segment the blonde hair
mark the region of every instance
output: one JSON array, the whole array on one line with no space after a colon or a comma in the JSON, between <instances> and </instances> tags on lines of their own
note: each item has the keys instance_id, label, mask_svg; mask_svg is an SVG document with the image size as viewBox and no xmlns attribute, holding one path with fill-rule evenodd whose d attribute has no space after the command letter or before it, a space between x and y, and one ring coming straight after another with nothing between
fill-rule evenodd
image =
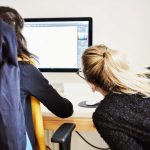
<instances>
[{"instance_id":1,"label":"blonde hair","mask_svg":"<svg viewBox=\"0 0 150 150\"><path fill-rule=\"evenodd\" d=\"M136 94L136 93L144 95L146 97L150 97L150 79L149 79L144 75L140 75L136 74L130 70L130 68L126 60L124 59L119 51L113 50L104 45L96 45L90 47L85 50L82 56L83 70L84 75L87 80L88 81L108 92L113 92L131 94Z\"/></svg>"}]
</instances>

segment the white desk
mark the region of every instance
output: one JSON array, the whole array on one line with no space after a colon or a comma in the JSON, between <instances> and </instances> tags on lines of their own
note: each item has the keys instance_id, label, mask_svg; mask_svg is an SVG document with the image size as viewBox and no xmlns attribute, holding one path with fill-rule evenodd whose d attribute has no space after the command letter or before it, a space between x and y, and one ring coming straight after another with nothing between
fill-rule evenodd
<instances>
[{"instance_id":1,"label":"white desk","mask_svg":"<svg viewBox=\"0 0 150 150\"><path fill-rule=\"evenodd\" d=\"M92 115L95 110L95 108L89 108L79 107L78 104L80 102L86 100L98 98L96 99L102 99L102 97L101 95L96 93L94 95L90 89L86 89L80 85L81 86L75 87L70 85L66 85L65 93L62 95L71 101L73 105L74 109L74 112L72 116L68 118L64 119L57 117L49 111L43 105L41 106L43 114L44 128L50 130L54 130L60 126L62 124L66 122L76 123L76 130L81 131L88 131L95 130L92 120Z\"/></svg>"}]
</instances>

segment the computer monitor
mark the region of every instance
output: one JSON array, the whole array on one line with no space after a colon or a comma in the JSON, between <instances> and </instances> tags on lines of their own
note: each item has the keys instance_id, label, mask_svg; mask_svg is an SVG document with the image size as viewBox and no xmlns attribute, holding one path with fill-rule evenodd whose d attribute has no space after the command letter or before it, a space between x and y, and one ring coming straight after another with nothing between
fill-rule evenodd
<instances>
[{"instance_id":1,"label":"computer monitor","mask_svg":"<svg viewBox=\"0 0 150 150\"><path fill-rule=\"evenodd\" d=\"M81 61L80 63L82 53L88 46L92 45L92 18L90 17L76 17L72 18L25 18L24 20L24 24L23 35L25 36L27 43L28 50L32 53L39 57L39 64L37 67L43 72L74 72L78 70L79 67L80 69Z\"/></svg>"}]
</instances>

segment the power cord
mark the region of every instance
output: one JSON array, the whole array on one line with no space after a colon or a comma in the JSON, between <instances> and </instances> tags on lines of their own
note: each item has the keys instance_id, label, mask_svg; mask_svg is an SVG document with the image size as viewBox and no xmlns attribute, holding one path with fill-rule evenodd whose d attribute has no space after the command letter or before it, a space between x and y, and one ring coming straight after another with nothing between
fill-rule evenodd
<instances>
[{"instance_id":1,"label":"power cord","mask_svg":"<svg viewBox=\"0 0 150 150\"><path fill-rule=\"evenodd\" d=\"M78 131L75 131L87 144L95 148L95 149L106 150L110 150L110 148L100 148L96 146L95 146L87 141Z\"/></svg>"},{"instance_id":2,"label":"power cord","mask_svg":"<svg viewBox=\"0 0 150 150\"><path fill-rule=\"evenodd\" d=\"M50 150L52 149L48 146L46 146L46 150Z\"/></svg>"}]
</instances>

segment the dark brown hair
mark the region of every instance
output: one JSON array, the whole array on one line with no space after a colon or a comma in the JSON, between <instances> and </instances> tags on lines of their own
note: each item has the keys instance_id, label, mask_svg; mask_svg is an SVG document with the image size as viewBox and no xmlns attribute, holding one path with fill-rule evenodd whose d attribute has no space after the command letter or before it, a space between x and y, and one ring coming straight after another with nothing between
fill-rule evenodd
<instances>
[{"instance_id":1,"label":"dark brown hair","mask_svg":"<svg viewBox=\"0 0 150 150\"><path fill-rule=\"evenodd\" d=\"M0 7L0 18L5 22L14 27L17 39L18 45L18 57L22 59L22 60L26 60L30 62L32 59L37 60L37 56L36 56L28 51L27 48L27 44L25 39L23 35L22 34L22 30L24 26L24 20L18 12L14 9L9 7L1 6Z\"/></svg>"}]
</instances>

